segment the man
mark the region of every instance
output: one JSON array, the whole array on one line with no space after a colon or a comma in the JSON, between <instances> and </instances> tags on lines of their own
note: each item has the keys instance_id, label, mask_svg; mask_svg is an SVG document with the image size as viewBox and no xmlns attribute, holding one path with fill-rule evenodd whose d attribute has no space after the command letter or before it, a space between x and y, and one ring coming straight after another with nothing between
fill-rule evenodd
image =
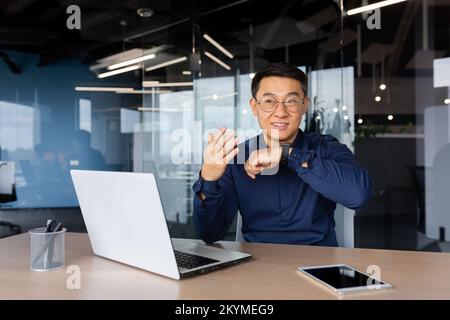
<instances>
[{"instance_id":1,"label":"man","mask_svg":"<svg viewBox=\"0 0 450 320\"><path fill-rule=\"evenodd\" d=\"M270 66L257 73L252 80L252 96L250 103L253 113L257 118L263 133L237 146L237 139L223 127L217 134L208 136L208 143L204 153L204 162L199 177L193 187L195 193L194 204L194 221L201 237L207 244L221 240L226 234L238 210L242 216L242 232L245 240L251 242L259 242L337 246L335 231L334 212L337 202L351 209L359 208L369 199L372 187L371 179L365 170L360 167L350 150L331 136L312 133L303 133L299 128L302 118L308 107L306 75L296 67L281 64Z\"/></svg>"},{"instance_id":2,"label":"man","mask_svg":"<svg viewBox=\"0 0 450 320\"><path fill-rule=\"evenodd\" d=\"M105 170L105 166L106 167L104 158L101 152L91 147L91 133L85 130L79 130L75 132L72 140L72 144L73 152L69 154L65 157L66 165L71 169Z\"/></svg>"}]
</instances>

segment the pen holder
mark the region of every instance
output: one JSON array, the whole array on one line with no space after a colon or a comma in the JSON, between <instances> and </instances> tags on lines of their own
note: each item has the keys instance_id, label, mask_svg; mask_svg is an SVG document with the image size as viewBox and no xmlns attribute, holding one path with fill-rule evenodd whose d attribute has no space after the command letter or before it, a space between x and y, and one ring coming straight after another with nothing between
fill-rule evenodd
<instances>
[{"instance_id":1,"label":"pen holder","mask_svg":"<svg viewBox=\"0 0 450 320\"><path fill-rule=\"evenodd\" d=\"M64 267L65 259L65 234L66 230L64 227L61 231L45 233L45 228L37 228L29 231L31 238L31 248L30 252L31 262L31 270L36 271L47 271Z\"/></svg>"}]
</instances>

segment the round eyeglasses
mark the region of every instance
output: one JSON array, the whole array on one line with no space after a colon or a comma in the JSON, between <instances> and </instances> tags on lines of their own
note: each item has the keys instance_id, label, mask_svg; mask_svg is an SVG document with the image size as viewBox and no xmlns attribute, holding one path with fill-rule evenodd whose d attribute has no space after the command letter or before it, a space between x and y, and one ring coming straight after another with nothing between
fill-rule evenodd
<instances>
[{"instance_id":1,"label":"round eyeglasses","mask_svg":"<svg viewBox=\"0 0 450 320\"><path fill-rule=\"evenodd\" d=\"M273 112L277 108L279 103L283 103L285 105L289 112L295 113L296 112L300 112L302 106L304 102L305 97L301 99L297 97L290 97L288 98L284 101L278 101L273 97L267 96L269 97L263 97L263 98L259 100L255 99L260 106L263 111L266 112Z\"/></svg>"}]
</instances>

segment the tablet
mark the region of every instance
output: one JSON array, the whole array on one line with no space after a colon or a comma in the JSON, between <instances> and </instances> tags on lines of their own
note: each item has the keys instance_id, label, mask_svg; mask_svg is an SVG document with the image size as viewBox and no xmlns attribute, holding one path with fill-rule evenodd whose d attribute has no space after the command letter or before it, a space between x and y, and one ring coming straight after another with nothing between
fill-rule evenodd
<instances>
[{"instance_id":1,"label":"tablet","mask_svg":"<svg viewBox=\"0 0 450 320\"><path fill-rule=\"evenodd\" d=\"M297 269L304 274L320 283L326 287L334 291L335 293L342 294L360 291L377 291L381 289L385 289L392 288L392 285L386 282L377 280L373 277L344 264L338 264L336 265L310 266L308 267L300 267Z\"/></svg>"}]
</instances>

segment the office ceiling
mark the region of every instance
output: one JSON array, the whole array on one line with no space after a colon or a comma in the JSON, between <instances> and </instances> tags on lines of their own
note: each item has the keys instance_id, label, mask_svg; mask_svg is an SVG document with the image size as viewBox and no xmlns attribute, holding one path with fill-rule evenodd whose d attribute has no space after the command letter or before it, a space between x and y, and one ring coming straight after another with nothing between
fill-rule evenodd
<instances>
[{"instance_id":1,"label":"office ceiling","mask_svg":"<svg viewBox=\"0 0 450 320\"><path fill-rule=\"evenodd\" d=\"M191 54L193 42L197 50L202 48L201 35L206 32L232 52L243 71L249 66L250 54L249 42L253 41L256 65L260 62L288 60L299 65L330 67L340 65L339 44L339 34L340 26L339 9L334 0L278 0L275 5L255 0L218 0L210 1L164 0L154 1L132 0L1 0L0 5L0 52L10 49L40 54L39 66L45 66L68 58L79 57L83 63L90 64L103 57L134 48L148 49L164 45L168 54L182 55ZM421 29L421 3L413 0L382 11L382 29L368 31L360 15L344 18L344 64L353 65L357 56L356 25L362 23L363 33L362 44L363 72L372 73L371 57L374 46L378 48L389 47L389 52L382 53L398 62L390 69L392 73L408 73L412 70L406 66L416 53L421 37L417 35ZM430 18L435 28L430 36L428 47L449 54L449 17L450 1L435 0L429 8ZM81 7L81 31L66 29L66 7L75 3ZM154 13L145 19L137 14L138 8L150 8ZM361 5L359 0L344 1L344 8L353 8Z\"/></svg>"}]
</instances>

